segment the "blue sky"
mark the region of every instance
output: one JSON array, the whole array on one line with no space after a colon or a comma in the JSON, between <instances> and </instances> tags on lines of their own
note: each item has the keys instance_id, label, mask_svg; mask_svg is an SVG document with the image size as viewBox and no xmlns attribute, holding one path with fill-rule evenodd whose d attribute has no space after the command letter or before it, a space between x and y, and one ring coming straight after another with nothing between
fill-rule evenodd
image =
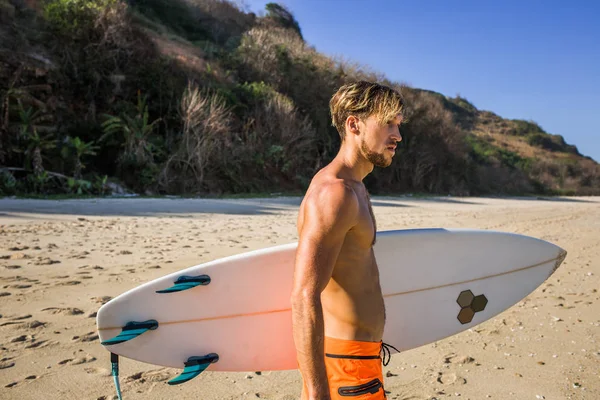
<instances>
[{"instance_id":1,"label":"blue sky","mask_svg":"<svg viewBox=\"0 0 600 400\"><path fill-rule=\"evenodd\" d=\"M576 145L581 153L600 161L600 25L600 1L575 1L505 0L494 2L477 1L331 0L283 0L279 2L290 9L299 23L305 40L322 53L343 58L367 66L394 81L406 83L411 86L435 91L451 97L459 94L481 110L489 110L505 118L533 120L549 133L562 135L568 143ZM259 0L244 0L251 11L261 12L269 1Z\"/></svg>"}]
</instances>

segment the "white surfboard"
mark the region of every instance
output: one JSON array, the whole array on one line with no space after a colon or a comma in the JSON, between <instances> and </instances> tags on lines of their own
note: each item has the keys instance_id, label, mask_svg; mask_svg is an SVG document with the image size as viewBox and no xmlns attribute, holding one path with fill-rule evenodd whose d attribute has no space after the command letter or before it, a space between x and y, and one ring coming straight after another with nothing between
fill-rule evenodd
<instances>
[{"instance_id":1,"label":"white surfboard","mask_svg":"<svg viewBox=\"0 0 600 400\"><path fill-rule=\"evenodd\" d=\"M100 308L97 315L98 336L103 341L116 337L128 322L154 320L159 326L128 341L106 346L107 350L125 357L156 365L182 368L188 358L213 353L218 354L218 360L207 368L214 371L261 371L295 369L297 365L292 330L290 299L296 242L228 257L192 267L146 283L115 298ZM402 351L424 345L461 332L485 321L514 305L533 291L557 269L567 254L558 246L535 238L509 233L476 230L418 229L379 232L374 250L380 273L381 288L384 295L387 318L383 341ZM180 276L209 276L210 283L171 293L156 293L172 286Z\"/></svg>"}]
</instances>

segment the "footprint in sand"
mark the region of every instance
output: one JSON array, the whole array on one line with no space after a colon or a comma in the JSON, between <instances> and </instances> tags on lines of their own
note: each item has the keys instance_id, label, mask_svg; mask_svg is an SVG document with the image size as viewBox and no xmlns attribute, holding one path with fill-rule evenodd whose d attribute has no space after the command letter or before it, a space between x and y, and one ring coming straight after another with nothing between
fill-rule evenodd
<instances>
[{"instance_id":1,"label":"footprint in sand","mask_svg":"<svg viewBox=\"0 0 600 400\"><path fill-rule=\"evenodd\" d=\"M153 370L142 372L138 372L132 375L126 377L124 381L129 382L138 381L142 383L147 381L154 382L160 382L165 381L171 378L172 374L165 368L160 368L162 369Z\"/></svg>"},{"instance_id":2,"label":"footprint in sand","mask_svg":"<svg viewBox=\"0 0 600 400\"><path fill-rule=\"evenodd\" d=\"M31 315L26 315L22 317L11 318L10 321L1 323L0 326L16 325L25 323L22 320L24 319L31 318Z\"/></svg>"},{"instance_id":3,"label":"footprint in sand","mask_svg":"<svg viewBox=\"0 0 600 400\"><path fill-rule=\"evenodd\" d=\"M93 331L85 334L81 336L74 336L73 335L72 340L79 342L91 342L99 339L99 337L97 333Z\"/></svg>"},{"instance_id":4,"label":"footprint in sand","mask_svg":"<svg viewBox=\"0 0 600 400\"><path fill-rule=\"evenodd\" d=\"M31 279L17 275L18 276L8 277L3 279L4 281L9 282L23 282L27 284L30 283L39 283L39 280L35 279Z\"/></svg>"},{"instance_id":5,"label":"footprint in sand","mask_svg":"<svg viewBox=\"0 0 600 400\"><path fill-rule=\"evenodd\" d=\"M47 340L41 340L37 339L34 335L20 335L10 340L10 343L22 343L26 344L25 348L27 349L32 348L45 347L50 344Z\"/></svg>"},{"instance_id":6,"label":"footprint in sand","mask_svg":"<svg viewBox=\"0 0 600 400\"><path fill-rule=\"evenodd\" d=\"M46 347L51 344L48 340L42 340L32 339L30 344L24 347L27 349L31 348Z\"/></svg>"},{"instance_id":7,"label":"footprint in sand","mask_svg":"<svg viewBox=\"0 0 600 400\"><path fill-rule=\"evenodd\" d=\"M32 285L26 284L14 284L16 285L11 285L8 287L15 289L24 289L32 287Z\"/></svg>"},{"instance_id":8,"label":"footprint in sand","mask_svg":"<svg viewBox=\"0 0 600 400\"><path fill-rule=\"evenodd\" d=\"M58 362L57 364L60 365L79 365L95 361L97 360L93 355L87 354L86 356L74 358L75 359L66 359Z\"/></svg>"},{"instance_id":9,"label":"footprint in sand","mask_svg":"<svg viewBox=\"0 0 600 400\"><path fill-rule=\"evenodd\" d=\"M76 315L84 314L83 313L83 311L77 308L71 308L49 307L50 308L45 308L40 311L46 311L51 313L52 314Z\"/></svg>"},{"instance_id":10,"label":"footprint in sand","mask_svg":"<svg viewBox=\"0 0 600 400\"><path fill-rule=\"evenodd\" d=\"M81 281L74 280L70 280L72 281L61 282L55 285L56 286L72 286L77 285L81 283Z\"/></svg>"},{"instance_id":11,"label":"footprint in sand","mask_svg":"<svg viewBox=\"0 0 600 400\"><path fill-rule=\"evenodd\" d=\"M92 301L95 303L97 303L103 305L105 304L113 298L110 296L102 296L100 297L92 297L91 300Z\"/></svg>"},{"instance_id":12,"label":"footprint in sand","mask_svg":"<svg viewBox=\"0 0 600 400\"><path fill-rule=\"evenodd\" d=\"M39 378L39 376L35 375L30 375L26 377L25 377L23 381L19 381L10 383L4 386L7 388L10 388L15 386L26 380L33 380Z\"/></svg>"},{"instance_id":13,"label":"footprint in sand","mask_svg":"<svg viewBox=\"0 0 600 400\"><path fill-rule=\"evenodd\" d=\"M88 271L80 271L82 272L77 272L77 276L78 274L81 279L94 279L94 277L90 275L92 273Z\"/></svg>"},{"instance_id":14,"label":"footprint in sand","mask_svg":"<svg viewBox=\"0 0 600 400\"><path fill-rule=\"evenodd\" d=\"M46 322L42 322L35 320L30 322L24 323L24 325L22 327L26 329L34 329L42 327L45 328L47 324Z\"/></svg>"},{"instance_id":15,"label":"footprint in sand","mask_svg":"<svg viewBox=\"0 0 600 400\"><path fill-rule=\"evenodd\" d=\"M460 384L465 384L467 383L466 379L458 376L454 373L446 373L438 372L437 382L438 382L445 385L449 385L457 383Z\"/></svg>"},{"instance_id":16,"label":"footprint in sand","mask_svg":"<svg viewBox=\"0 0 600 400\"><path fill-rule=\"evenodd\" d=\"M11 357L5 358L7 357L0 359L0 369L6 369L15 366L15 362L12 361L13 358Z\"/></svg>"},{"instance_id":17,"label":"footprint in sand","mask_svg":"<svg viewBox=\"0 0 600 400\"><path fill-rule=\"evenodd\" d=\"M100 270L104 270L104 268L100 266L96 265L92 266L88 265L84 265L84 266L79 267L79 269L89 269Z\"/></svg>"},{"instance_id":18,"label":"footprint in sand","mask_svg":"<svg viewBox=\"0 0 600 400\"><path fill-rule=\"evenodd\" d=\"M49 265L61 263L61 261L57 260L53 260L47 257L36 257L36 259L32 262L34 266L35 265Z\"/></svg>"},{"instance_id":19,"label":"footprint in sand","mask_svg":"<svg viewBox=\"0 0 600 400\"><path fill-rule=\"evenodd\" d=\"M25 315L20 316L12 318L10 319L13 321L18 321L30 318L33 316L31 314L27 314Z\"/></svg>"},{"instance_id":20,"label":"footprint in sand","mask_svg":"<svg viewBox=\"0 0 600 400\"><path fill-rule=\"evenodd\" d=\"M20 251L27 250L30 248L27 246L16 246L8 248L9 251Z\"/></svg>"},{"instance_id":21,"label":"footprint in sand","mask_svg":"<svg viewBox=\"0 0 600 400\"><path fill-rule=\"evenodd\" d=\"M84 371L89 374L93 374L103 376L111 376L111 371L105 368L91 367L87 367L89 368L84 368Z\"/></svg>"},{"instance_id":22,"label":"footprint in sand","mask_svg":"<svg viewBox=\"0 0 600 400\"><path fill-rule=\"evenodd\" d=\"M28 335L21 335L19 336L14 338L10 340L10 343L18 343L27 341L27 340L32 338L32 336Z\"/></svg>"},{"instance_id":23,"label":"footprint in sand","mask_svg":"<svg viewBox=\"0 0 600 400\"><path fill-rule=\"evenodd\" d=\"M87 251L82 251L84 252L76 253L75 253L69 256L69 258L81 259L85 259L90 253Z\"/></svg>"},{"instance_id":24,"label":"footprint in sand","mask_svg":"<svg viewBox=\"0 0 600 400\"><path fill-rule=\"evenodd\" d=\"M32 257L24 253L14 253L14 254L2 256L0 256L0 259L17 260L29 259Z\"/></svg>"}]
</instances>

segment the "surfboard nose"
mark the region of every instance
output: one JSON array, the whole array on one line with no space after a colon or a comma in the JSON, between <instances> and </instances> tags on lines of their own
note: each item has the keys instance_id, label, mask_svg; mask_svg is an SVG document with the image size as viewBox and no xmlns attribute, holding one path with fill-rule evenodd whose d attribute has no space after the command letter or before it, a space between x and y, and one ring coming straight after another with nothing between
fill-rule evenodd
<instances>
[{"instance_id":1,"label":"surfboard nose","mask_svg":"<svg viewBox=\"0 0 600 400\"><path fill-rule=\"evenodd\" d=\"M567 255L567 251L559 247L559 253L556 259L555 260L555 264L549 276L553 275L563 262L565 259Z\"/></svg>"}]
</instances>

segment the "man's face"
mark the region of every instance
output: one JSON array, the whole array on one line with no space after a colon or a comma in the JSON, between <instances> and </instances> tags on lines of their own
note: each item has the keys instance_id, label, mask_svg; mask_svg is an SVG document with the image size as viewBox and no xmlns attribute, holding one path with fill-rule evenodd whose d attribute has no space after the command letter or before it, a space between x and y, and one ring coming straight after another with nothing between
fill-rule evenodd
<instances>
[{"instance_id":1,"label":"man's face","mask_svg":"<svg viewBox=\"0 0 600 400\"><path fill-rule=\"evenodd\" d=\"M402 140L399 130L399 126L402 120L401 116L399 115L393 119L382 125L375 116L371 116L365 120L363 125L364 133L362 131L360 147L364 157L377 167L387 167L391 164L395 151L397 143Z\"/></svg>"}]
</instances>

